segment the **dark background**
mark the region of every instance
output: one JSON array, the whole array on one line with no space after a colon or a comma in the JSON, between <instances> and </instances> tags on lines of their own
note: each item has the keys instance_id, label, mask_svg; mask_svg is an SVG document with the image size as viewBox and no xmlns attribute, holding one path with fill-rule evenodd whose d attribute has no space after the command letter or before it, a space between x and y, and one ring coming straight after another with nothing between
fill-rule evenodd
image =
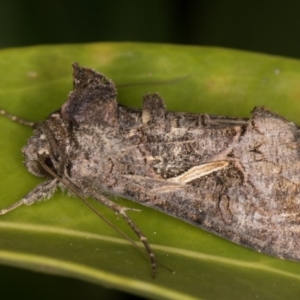
<instances>
[{"instance_id":1,"label":"dark background","mask_svg":"<svg viewBox=\"0 0 300 300\"><path fill-rule=\"evenodd\" d=\"M133 41L217 46L233 48L292 57L296 58L300 57L300 1L292 1L264 0L258 1L246 0L106 0L93 1L89 0L80 1L74 0L0 0L0 48L14 47L41 44L77 43L108 41ZM124 299L127 294L120 294L114 291L103 289L101 287L72 279L40 274L8 267L0 267L1 299L54 299L58 300L67 298L78 299ZM139 299L132 296L126 296L132 299Z\"/></svg>"},{"instance_id":2,"label":"dark background","mask_svg":"<svg viewBox=\"0 0 300 300\"><path fill-rule=\"evenodd\" d=\"M100 0L96 1L88 0L48 0L43 1L35 0L0 0L0 47L15 47L28 45L101 41L136 41L187 44L220 46L294 57L300 57L300 2L289 0L285 1L273 0L254 1L250 0L151 0Z\"/></svg>"}]
</instances>

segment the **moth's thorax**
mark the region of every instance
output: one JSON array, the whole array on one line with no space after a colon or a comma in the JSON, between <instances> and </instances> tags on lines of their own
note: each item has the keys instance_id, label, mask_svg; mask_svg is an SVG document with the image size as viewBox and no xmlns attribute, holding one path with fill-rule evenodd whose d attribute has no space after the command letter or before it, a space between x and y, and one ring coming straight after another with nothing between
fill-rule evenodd
<instances>
[{"instance_id":1,"label":"moth's thorax","mask_svg":"<svg viewBox=\"0 0 300 300\"><path fill-rule=\"evenodd\" d=\"M22 150L23 155L25 158L24 163L28 170L33 174L40 177L44 177L48 175L39 162L38 155L47 155L47 161L44 162L59 175L62 171L64 166L67 162L67 160L71 147L72 126L61 117L60 110L52 114L43 122L37 124L32 135L29 139L26 146Z\"/></svg>"}]
</instances>

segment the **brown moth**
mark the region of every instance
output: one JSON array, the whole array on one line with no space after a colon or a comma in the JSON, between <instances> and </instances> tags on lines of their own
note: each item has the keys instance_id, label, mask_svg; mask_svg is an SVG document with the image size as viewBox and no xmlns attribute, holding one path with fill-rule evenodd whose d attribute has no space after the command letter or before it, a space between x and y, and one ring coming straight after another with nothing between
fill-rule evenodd
<instances>
[{"instance_id":1,"label":"brown moth","mask_svg":"<svg viewBox=\"0 0 300 300\"><path fill-rule=\"evenodd\" d=\"M157 263L155 256L146 238L126 213L130 208L123 207L110 200L110 196L122 196L186 221L234 242L278 257L300 261L300 129L294 124L263 108L255 108L249 119L200 114L167 112L163 99L157 94L148 94L144 96L142 109L134 109L118 104L117 93L114 83L98 72L73 64L74 91L69 94L68 100L60 109L53 113L43 122L35 123L22 120L1 110L1 114L34 129L33 135L22 151L25 158L25 165L31 173L47 179L16 203L0 211L0 216L23 204L29 205L42 199L50 198L58 187L66 189L82 198L92 197L122 216L144 244L150 258L154 275Z\"/></svg>"}]
</instances>

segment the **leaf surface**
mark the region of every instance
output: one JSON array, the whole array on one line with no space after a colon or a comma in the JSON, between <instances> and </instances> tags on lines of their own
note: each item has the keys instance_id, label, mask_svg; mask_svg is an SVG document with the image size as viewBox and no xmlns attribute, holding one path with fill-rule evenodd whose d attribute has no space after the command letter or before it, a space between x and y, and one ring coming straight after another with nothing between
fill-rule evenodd
<instances>
[{"instance_id":1,"label":"leaf surface","mask_svg":"<svg viewBox=\"0 0 300 300\"><path fill-rule=\"evenodd\" d=\"M118 200L122 205L142 209L141 213L131 212L131 216L148 238L160 262L175 271L174 275L160 266L156 279L152 279L149 260L105 224L78 199L58 191L51 200L27 207L21 207L0 218L0 260L2 264L43 272L73 277L155 299L252 299L256 297L263 299L298 299L300 292L300 263L277 259L234 244L177 219L124 199ZM35 121L44 120L49 114L62 106L72 88L71 63L75 61L104 73L117 84L120 103L141 108L143 94L147 92L160 92L170 110L248 117L254 106L263 105L279 113L292 121L300 123L300 61L290 59L218 48L128 43L100 43L77 45L40 46L0 50L0 107L23 118ZM0 174L1 208L13 204L42 181L27 172L22 163L21 149L33 131L0 117ZM91 200L101 213L127 234L135 239L134 235L124 222L107 209Z\"/></svg>"}]
</instances>

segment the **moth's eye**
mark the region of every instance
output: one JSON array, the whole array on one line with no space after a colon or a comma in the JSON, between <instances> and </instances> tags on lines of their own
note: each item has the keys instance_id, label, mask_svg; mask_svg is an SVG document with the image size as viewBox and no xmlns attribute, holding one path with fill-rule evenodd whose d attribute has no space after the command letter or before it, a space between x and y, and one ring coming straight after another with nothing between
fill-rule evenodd
<instances>
[{"instance_id":1,"label":"moth's eye","mask_svg":"<svg viewBox=\"0 0 300 300\"><path fill-rule=\"evenodd\" d=\"M53 163L50 157L46 157L44 160L45 164L51 169L52 169L53 171L54 167Z\"/></svg>"},{"instance_id":2,"label":"moth's eye","mask_svg":"<svg viewBox=\"0 0 300 300\"><path fill-rule=\"evenodd\" d=\"M38 158L43 160L43 164L44 164L55 173L56 173L56 170L52 160L50 156L46 156L46 155L43 157ZM46 168L40 163L39 162L38 167L39 169L41 174L46 175L44 176L48 176L50 175Z\"/></svg>"}]
</instances>

